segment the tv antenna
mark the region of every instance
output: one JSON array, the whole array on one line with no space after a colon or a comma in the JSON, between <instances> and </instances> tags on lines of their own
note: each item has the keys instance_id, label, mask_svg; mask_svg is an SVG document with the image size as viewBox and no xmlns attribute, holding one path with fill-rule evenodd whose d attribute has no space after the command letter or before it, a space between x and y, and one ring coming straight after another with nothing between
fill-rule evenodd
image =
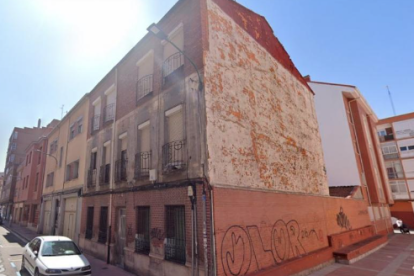
<instances>
[{"instance_id":1,"label":"tv antenna","mask_svg":"<svg viewBox=\"0 0 414 276\"><path fill-rule=\"evenodd\" d=\"M388 96L389 94L390 101L393 111L394 116L396 116L396 112L394 104L392 97L392 95L388 85L386 87L388 91Z\"/></svg>"}]
</instances>

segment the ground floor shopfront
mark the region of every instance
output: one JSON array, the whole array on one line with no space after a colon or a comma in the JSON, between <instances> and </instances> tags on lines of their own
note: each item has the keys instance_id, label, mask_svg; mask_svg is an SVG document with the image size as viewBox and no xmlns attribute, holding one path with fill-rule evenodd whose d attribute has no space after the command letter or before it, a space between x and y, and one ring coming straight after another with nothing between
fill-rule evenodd
<instances>
[{"instance_id":1,"label":"ground floor shopfront","mask_svg":"<svg viewBox=\"0 0 414 276\"><path fill-rule=\"evenodd\" d=\"M39 204L34 204L36 203L31 204L31 203L26 201L24 202L18 202L14 203L13 210L13 221L14 223L18 223L19 225L27 227L35 231L37 231L40 211L39 208Z\"/></svg>"},{"instance_id":2,"label":"ground floor shopfront","mask_svg":"<svg viewBox=\"0 0 414 276\"><path fill-rule=\"evenodd\" d=\"M414 229L414 203L413 201L403 200L405 201L400 201L396 200L393 206L390 207L391 212L391 216L400 219L406 224L408 225L410 229Z\"/></svg>"},{"instance_id":3,"label":"ground floor shopfront","mask_svg":"<svg viewBox=\"0 0 414 276\"><path fill-rule=\"evenodd\" d=\"M80 220L82 203L81 190L79 189L71 189L73 190L47 195L43 195L43 199L39 229L39 232L45 235L61 235L66 236L78 243L79 239Z\"/></svg>"}]
</instances>

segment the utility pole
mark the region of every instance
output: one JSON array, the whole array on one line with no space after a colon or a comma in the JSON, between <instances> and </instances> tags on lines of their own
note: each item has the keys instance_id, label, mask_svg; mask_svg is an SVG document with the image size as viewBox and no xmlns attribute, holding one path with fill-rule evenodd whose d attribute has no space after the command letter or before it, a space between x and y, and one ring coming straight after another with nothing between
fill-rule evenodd
<instances>
[{"instance_id":1,"label":"utility pole","mask_svg":"<svg viewBox=\"0 0 414 276\"><path fill-rule=\"evenodd\" d=\"M388 91L388 93L390 100L393 111L394 116L396 116L396 112L392 97L392 95L390 91L388 84L386 87Z\"/></svg>"}]
</instances>

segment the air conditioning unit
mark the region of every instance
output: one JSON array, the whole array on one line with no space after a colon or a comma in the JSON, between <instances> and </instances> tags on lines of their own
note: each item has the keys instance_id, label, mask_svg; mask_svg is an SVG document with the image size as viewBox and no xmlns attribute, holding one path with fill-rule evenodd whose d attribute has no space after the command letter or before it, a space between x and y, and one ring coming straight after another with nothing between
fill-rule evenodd
<instances>
[{"instance_id":1,"label":"air conditioning unit","mask_svg":"<svg viewBox=\"0 0 414 276\"><path fill-rule=\"evenodd\" d=\"M153 169L149 170L149 180L152 181L156 181L157 179L157 173L156 169Z\"/></svg>"}]
</instances>

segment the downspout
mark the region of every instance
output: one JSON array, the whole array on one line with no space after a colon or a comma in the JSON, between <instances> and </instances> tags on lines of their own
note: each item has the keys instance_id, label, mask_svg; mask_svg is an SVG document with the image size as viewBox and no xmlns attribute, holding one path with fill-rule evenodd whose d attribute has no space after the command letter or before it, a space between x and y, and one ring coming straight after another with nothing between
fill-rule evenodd
<instances>
[{"instance_id":1,"label":"downspout","mask_svg":"<svg viewBox=\"0 0 414 276\"><path fill-rule=\"evenodd\" d=\"M205 183L203 183L202 201L203 203L203 218L202 216L203 222L203 237L204 257L204 268L205 270L204 275L209 275L208 268L208 255L207 257L208 252L207 247L207 229L206 218L207 220L206 211L206 198Z\"/></svg>"},{"instance_id":2,"label":"downspout","mask_svg":"<svg viewBox=\"0 0 414 276\"><path fill-rule=\"evenodd\" d=\"M114 159L114 155L115 133L116 111L117 99L115 105L115 110L114 119L112 123L112 129L111 150L111 159L110 164L111 162L110 179L110 189L109 208L109 212L108 212L110 217L109 220L108 232L109 232L108 238L107 253L107 264L111 263L110 262L110 255L112 231L112 213L113 209L112 207L113 197L114 175L115 168L114 163L115 163ZM118 79L118 71L116 67L115 69L115 87L116 99L117 97L117 93L118 93L117 89Z\"/></svg>"},{"instance_id":3,"label":"downspout","mask_svg":"<svg viewBox=\"0 0 414 276\"><path fill-rule=\"evenodd\" d=\"M376 222L377 220L375 214L374 208L373 208L370 194L368 186L366 182L365 172L364 165L362 160L360 147L358 139L358 135L356 130L354 118L351 107L351 103L358 100L361 97L359 97L347 102L349 103L348 104L349 111L352 121L353 130L355 134L357 148L358 150L358 155L360 160L363 177L363 185L364 185L367 192L369 206L371 206L374 219L374 226L375 232L377 235L377 229Z\"/></svg>"}]
</instances>

